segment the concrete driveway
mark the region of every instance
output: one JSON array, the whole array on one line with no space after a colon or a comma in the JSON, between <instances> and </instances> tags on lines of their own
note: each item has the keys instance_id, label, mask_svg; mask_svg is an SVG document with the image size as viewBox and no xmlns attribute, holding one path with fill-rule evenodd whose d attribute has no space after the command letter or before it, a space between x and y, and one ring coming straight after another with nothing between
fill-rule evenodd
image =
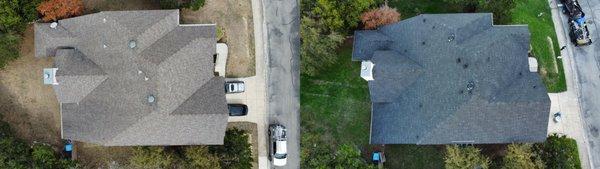
<instances>
[{"instance_id":1,"label":"concrete driveway","mask_svg":"<svg viewBox=\"0 0 600 169\"><path fill-rule=\"evenodd\" d=\"M267 78L267 61L266 56L264 53L264 47L263 20L262 0L252 0L252 8L254 23L255 56L255 66L256 72L255 76L243 78L226 78L226 81L244 81L245 85L245 93L226 94L227 103L240 103L248 106L248 113L246 116L230 117L228 121L231 122L251 122L257 124L257 135L258 147L252 151L258 150L258 166L254 166L253 168L269 168L268 151L267 129L269 124L268 117L266 76Z\"/></svg>"}]
</instances>

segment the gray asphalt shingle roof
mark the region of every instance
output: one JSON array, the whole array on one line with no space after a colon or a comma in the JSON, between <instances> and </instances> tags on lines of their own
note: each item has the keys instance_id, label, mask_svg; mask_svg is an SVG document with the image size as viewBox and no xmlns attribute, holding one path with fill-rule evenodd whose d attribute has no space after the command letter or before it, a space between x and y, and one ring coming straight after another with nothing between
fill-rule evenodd
<instances>
[{"instance_id":1,"label":"gray asphalt shingle roof","mask_svg":"<svg viewBox=\"0 0 600 169\"><path fill-rule=\"evenodd\" d=\"M215 76L213 58L216 51L215 25L179 25L179 10L156 10L152 11L116 11L102 12L58 21L57 29L50 28L48 23L35 23L35 33L36 57L54 56L58 84L54 88L61 106L63 138L112 146L145 145L177 145L222 144L227 124L228 113L223 86L224 78ZM154 96L155 102L148 102L148 96ZM130 42L135 42L135 48L130 48Z\"/></svg>"},{"instance_id":2,"label":"gray asphalt shingle roof","mask_svg":"<svg viewBox=\"0 0 600 169\"><path fill-rule=\"evenodd\" d=\"M550 100L538 74L529 72L528 67L529 32L527 26L504 26L492 25L492 14L424 14L374 30L356 31L352 60L371 60L375 65L373 69L373 81L368 82L372 104L371 144L442 144L463 143L484 144L522 142L540 142L546 139Z\"/></svg>"}]
</instances>

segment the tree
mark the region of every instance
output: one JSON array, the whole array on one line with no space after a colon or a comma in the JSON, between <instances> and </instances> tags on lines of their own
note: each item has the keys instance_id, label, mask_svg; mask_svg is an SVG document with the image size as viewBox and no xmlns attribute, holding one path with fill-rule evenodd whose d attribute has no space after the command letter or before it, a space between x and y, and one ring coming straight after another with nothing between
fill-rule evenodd
<instances>
[{"instance_id":1,"label":"tree","mask_svg":"<svg viewBox=\"0 0 600 169\"><path fill-rule=\"evenodd\" d=\"M362 159L360 155L360 151L356 148L352 146L346 144L342 144L339 148L336 153L335 162L336 162L335 167L337 169L367 169L374 168L374 166L368 164Z\"/></svg>"},{"instance_id":2,"label":"tree","mask_svg":"<svg viewBox=\"0 0 600 169\"><path fill-rule=\"evenodd\" d=\"M535 144L534 147L535 152L541 156L545 163L547 168L575 169L581 169L581 164L576 141L563 135L561 136L554 134L549 136L545 142L540 144Z\"/></svg>"},{"instance_id":3,"label":"tree","mask_svg":"<svg viewBox=\"0 0 600 169\"><path fill-rule=\"evenodd\" d=\"M43 16L42 20L46 21L46 22L50 21L54 21L74 16L82 15L84 8L82 0L46 0L39 5L37 9Z\"/></svg>"},{"instance_id":4,"label":"tree","mask_svg":"<svg viewBox=\"0 0 600 169\"><path fill-rule=\"evenodd\" d=\"M31 161L30 153L31 151L27 144L23 142L12 137L6 137L1 139L0 140L0 168L5 168L22 169L29 168L29 161Z\"/></svg>"},{"instance_id":5,"label":"tree","mask_svg":"<svg viewBox=\"0 0 600 169\"><path fill-rule=\"evenodd\" d=\"M346 33L351 30L355 28L360 20L360 16L363 12L371 7L375 4L375 0L347 0L343 1L335 0L316 0L314 4L310 4L311 8L309 13L309 17L313 19L317 19L322 23L322 29L326 31L332 31Z\"/></svg>"},{"instance_id":6,"label":"tree","mask_svg":"<svg viewBox=\"0 0 600 169\"><path fill-rule=\"evenodd\" d=\"M76 165L73 161L64 159L60 159L56 154L52 147L47 145L41 144L35 144L32 149L32 156L34 168L39 169L61 169L75 167Z\"/></svg>"},{"instance_id":7,"label":"tree","mask_svg":"<svg viewBox=\"0 0 600 169\"><path fill-rule=\"evenodd\" d=\"M335 32L327 34L322 30L316 21L307 17L303 17L301 21L301 28L300 32L301 36L301 47L300 51L301 59L301 73L308 75L314 75L320 70L336 61L336 50L343 41L343 37Z\"/></svg>"},{"instance_id":8,"label":"tree","mask_svg":"<svg viewBox=\"0 0 600 169\"><path fill-rule=\"evenodd\" d=\"M463 12L477 12L478 9L482 7L481 6L484 2L486 0L444 0L445 2L461 6L463 7Z\"/></svg>"},{"instance_id":9,"label":"tree","mask_svg":"<svg viewBox=\"0 0 600 169\"><path fill-rule=\"evenodd\" d=\"M175 163L175 159L171 153L165 151L164 147L135 147L133 152L133 156L129 160L130 168L147 169L158 169L172 167Z\"/></svg>"},{"instance_id":10,"label":"tree","mask_svg":"<svg viewBox=\"0 0 600 169\"><path fill-rule=\"evenodd\" d=\"M219 158L209 152L208 147L204 146L191 146L186 148L185 149L185 153L186 161L189 161L190 168L215 169L220 169L221 167L220 168Z\"/></svg>"},{"instance_id":11,"label":"tree","mask_svg":"<svg viewBox=\"0 0 600 169\"><path fill-rule=\"evenodd\" d=\"M8 63L8 62L13 60L19 57L19 52L20 46L19 48L20 40L20 36L10 33L4 34L0 33L0 69L5 67ZM5 133L3 134L7 134L9 133Z\"/></svg>"},{"instance_id":12,"label":"tree","mask_svg":"<svg viewBox=\"0 0 600 169\"><path fill-rule=\"evenodd\" d=\"M189 7L191 9L195 11L199 10L200 8L204 6L205 2L205 0L191 0Z\"/></svg>"},{"instance_id":13,"label":"tree","mask_svg":"<svg viewBox=\"0 0 600 169\"><path fill-rule=\"evenodd\" d=\"M400 15L395 8L390 8L387 4L383 6L375 9L373 9L364 13L360 17L365 29L374 29L380 26L389 24L397 22L400 20Z\"/></svg>"},{"instance_id":14,"label":"tree","mask_svg":"<svg viewBox=\"0 0 600 169\"><path fill-rule=\"evenodd\" d=\"M538 155L532 152L532 146L529 144L509 144L506 156L504 156L502 169L544 169L545 167L542 160L540 159Z\"/></svg>"},{"instance_id":15,"label":"tree","mask_svg":"<svg viewBox=\"0 0 600 169\"><path fill-rule=\"evenodd\" d=\"M251 168L253 159L251 149L251 145L249 142L248 136L246 132L242 130L236 128L232 128L227 130L224 140L224 145L212 146L208 149L219 158L221 164L219 165L223 168L234 169L242 169Z\"/></svg>"},{"instance_id":16,"label":"tree","mask_svg":"<svg viewBox=\"0 0 600 169\"><path fill-rule=\"evenodd\" d=\"M24 26L22 25L23 21L22 17L20 16L19 9L19 1L17 0L3 0L1 1L0 2L0 30L3 32L8 32L12 31L21 32L18 30L22 30Z\"/></svg>"},{"instance_id":17,"label":"tree","mask_svg":"<svg viewBox=\"0 0 600 169\"><path fill-rule=\"evenodd\" d=\"M462 147L462 148L456 145L450 145L446 147L445 160L445 169L453 169L478 168L485 169L489 168L490 161L487 157L483 156L480 152L481 150L472 146Z\"/></svg>"},{"instance_id":18,"label":"tree","mask_svg":"<svg viewBox=\"0 0 600 169\"><path fill-rule=\"evenodd\" d=\"M482 4L482 11L486 12L490 12L493 13L494 21L494 23L501 24L509 24L512 19L511 14L511 9L515 8L516 4L514 0L490 0L492 1L487 1Z\"/></svg>"}]
</instances>

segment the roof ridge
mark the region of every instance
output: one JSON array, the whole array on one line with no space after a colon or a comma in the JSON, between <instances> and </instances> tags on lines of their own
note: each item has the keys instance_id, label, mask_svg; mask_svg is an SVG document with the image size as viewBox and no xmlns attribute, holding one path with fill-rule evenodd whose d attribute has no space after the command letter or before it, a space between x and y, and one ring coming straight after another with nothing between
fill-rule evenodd
<instances>
[{"instance_id":1,"label":"roof ridge","mask_svg":"<svg viewBox=\"0 0 600 169\"><path fill-rule=\"evenodd\" d=\"M168 14L166 15L150 26L138 35L135 36L136 39L140 39L139 38L144 36L145 35L150 31L155 30L157 29L153 29L160 26L157 26L161 23L162 23L168 19L171 14ZM178 26L179 28L179 20L177 20L177 26L174 27L168 31L165 32L163 36L161 36L153 41L153 42L145 46L144 49L140 50L139 54L143 53L147 48L153 45L159 41L161 39L165 37L164 35L166 35L174 31ZM172 13L177 13L177 16L179 16L179 10L177 10Z\"/></svg>"},{"instance_id":2,"label":"roof ridge","mask_svg":"<svg viewBox=\"0 0 600 169\"><path fill-rule=\"evenodd\" d=\"M169 58L170 58L179 53L184 49L188 48L189 46L193 45L202 38L200 37L196 37L198 38L195 38L188 43L184 46L181 47L171 54L164 59L159 63L156 65L160 67L161 64L165 62L164 61L168 59Z\"/></svg>"},{"instance_id":3,"label":"roof ridge","mask_svg":"<svg viewBox=\"0 0 600 169\"><path fill-rule=\"evenodd\" d=\"M187 114L185 113L176 113L182 106L183 105L193 98L194 95L206 86L212 84L210 83L217 79L215 78L220 78L216 76L211 78L202 85L200 86L191 93L187 98L177 105L175 109L167 114L172 115L176 115ZM219 114L217 113L205 113L208 114ZM188 114L192 114L194 113L190 113Z\"/></svg>"}]
</instances>

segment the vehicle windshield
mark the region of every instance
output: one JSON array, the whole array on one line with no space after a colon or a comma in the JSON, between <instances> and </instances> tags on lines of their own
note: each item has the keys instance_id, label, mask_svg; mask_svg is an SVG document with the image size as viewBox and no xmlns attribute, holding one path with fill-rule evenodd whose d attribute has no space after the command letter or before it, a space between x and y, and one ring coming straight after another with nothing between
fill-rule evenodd
<instances>
[{"instance_id":1,"label":"vehicle windshield","mask_svg":"<svg viewBox=\"0 0 600 169\"><path fill-rule=\"evenodd\" d=\"M278 159L285 159L287 155L288 154L274 154L274 157Z\"/></svg>"}]
</instances>

